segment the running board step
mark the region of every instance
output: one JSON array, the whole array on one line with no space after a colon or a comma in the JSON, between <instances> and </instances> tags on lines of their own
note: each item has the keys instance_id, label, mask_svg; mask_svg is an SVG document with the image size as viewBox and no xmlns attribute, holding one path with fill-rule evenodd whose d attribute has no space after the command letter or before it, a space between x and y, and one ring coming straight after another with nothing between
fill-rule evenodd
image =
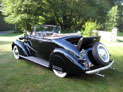
<instances>
[{"instance_id":1,"label":"running board step","mask_svg":"<svg viewBox=\"0 0 123 92\"><path fill-rule=\"evenodd\" d=\"M20 56L23 58L33 62L43 66L49 68L50 66L49 67L49 62L45 60L38 57L30 56Z\"/></svg>"}]
</instances>

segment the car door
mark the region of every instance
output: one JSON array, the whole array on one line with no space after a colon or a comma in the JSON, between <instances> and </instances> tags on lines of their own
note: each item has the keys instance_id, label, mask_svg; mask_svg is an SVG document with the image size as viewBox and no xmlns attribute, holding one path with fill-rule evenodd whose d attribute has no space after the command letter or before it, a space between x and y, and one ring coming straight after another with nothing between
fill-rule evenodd
<instances>
[{"instance_id":1,"label":"car door","mask_svg":"<svg viewBox=\"0 0 123 92\"><path fill-rule=\"evenodd\" d=\"M33 49L37 52L38 56L39 56L44 59L47 60L49 60L49 57L52 51L55 47L54 44L53 44L51 39L47 39L39 36L33 35L35 36L31 36L30 39L32 46Z\"/></svg>"},{"instance_id":2,"label":"car door","mask_svg":"<svg viewBox=\"0 0 123 92\"><path fill-rule=\"evenodd\" d=\"M38 39L39 43L39 47L41 47L37 50L39 50L39 53L44 59L49 60L49 57L51 53L55 47L53 43L52 44L52 40L43 38L42 39Z\"/></svg>"},{"instance_id":3,"label":"car door","mask_svg":"<svg viewBox=\"0 0 123 92\"><path fill-rule=\"evenodd\" d=\"M29 37L31 45L33 49L36 53L37 54L39 54L40 42L38 40L39 38L34 35L33 35Z\"/></svg>"}]
</instances>

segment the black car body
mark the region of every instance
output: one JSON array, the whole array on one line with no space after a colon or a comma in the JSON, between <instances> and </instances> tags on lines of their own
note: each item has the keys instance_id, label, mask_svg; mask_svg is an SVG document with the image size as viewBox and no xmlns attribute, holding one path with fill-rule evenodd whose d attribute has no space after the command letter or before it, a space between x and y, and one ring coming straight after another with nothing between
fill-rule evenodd
<instances>
[{"instance_id":1,"label":"black car body","mask_svg":"<svg viewBox=\"0 0 123 92\"><path fill-rule=\"evenodd\" d=\"M98 72L109 68L110 68L114 62L113 60L110 60L110 56L107 49L106 48L103 44L98 41L100 41L100 37L99 36L95 37L83 37L79 34L78 33L66 34L60 34L60 28L59 26L47 25L37 25L39 26L35 26L33 32L28 35L21 37L12 43L12 47L13 53L16 59L23 58L24 58L31 61L46 67L53 69L54 73L58 76L60 77L64 77L68 74L78 74L82 73L91 74L100 73Z\"/></svg>"}]
</instances>

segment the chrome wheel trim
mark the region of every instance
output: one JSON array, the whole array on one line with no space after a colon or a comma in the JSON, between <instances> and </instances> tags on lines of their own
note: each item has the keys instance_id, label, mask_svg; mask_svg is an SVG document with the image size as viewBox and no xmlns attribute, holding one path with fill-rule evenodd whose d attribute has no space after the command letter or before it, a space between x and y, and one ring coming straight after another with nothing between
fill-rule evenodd
<instances>
[{"instance_id":1,"label":"chrome wheel trim","mask_svg":"<svg viewBox=\"0 0 123 92\"><path fill-rule=\"evenodd\" d=\"M63 78L68 74L65 72L59 71L55 69L53 69L53 73L54 72L56 76Z\"/></svg>"},{"instance_id":2,"label":"chrome wheel trim","mask_svg":"<svg viewBox=\"0 0 123 92\"><path fill-rule=\"evenodd\" d=\"M103 44L99 44L97 48L98 53L100 58L105 62L109 62L110 57L109 59L109 53L107 49Z\"/></svg>"},{"instance_id":3,"label":"chrome wheel trim","mask_svg":"<svg viewBox=\"0 0 123 92\"><path fill-rule=\"evenodd\" d=\"M13 52L15 59L19 59L19 52L17 46L14 46L13 48Z\"/></svg>"}]
</instances>

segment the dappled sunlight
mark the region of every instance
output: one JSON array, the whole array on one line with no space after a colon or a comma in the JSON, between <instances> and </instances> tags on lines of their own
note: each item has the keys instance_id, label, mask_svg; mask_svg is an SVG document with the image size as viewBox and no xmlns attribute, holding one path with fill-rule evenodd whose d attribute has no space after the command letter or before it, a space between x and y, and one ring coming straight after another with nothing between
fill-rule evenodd
<instances>
[{"instance_id":1,"label":"dappled sunlight","mask_svg":"<svg viewBox=\"0 0 123 92\"><path fill-rule=\"evenodd\" d=\"M107 46L110 47L115 47L116 46L123 47L123 43L117 42L119 41L115 42L111 42L101 41L103 43Z\"/></svg>"},{"instance_id":2,"label":"dappled sunlight","mask_svg":"<svg viewBox=\"0 0 123 92\"><path fill-rule=\"evenodd\" d=\"M7 44L3 45L0 45L0 52L4 52L11 51L12 47L11 49L11 44Z\"/></svg>"},{"instance_id":3,"label":"dappled sunlight","mask_svg":"<svg viewBox=\"0 0 123 92\"><path fill-rule=\"evenodd\" d=\"M1 37L12 37L12 38L17 36L24 35L21 33L11 33L4 35L0 36Z\"/></svg>"},{"instance_id":4,"label":"dappled sunlight","mask_svg":"<svg viewBox=\"0 0 123 92\"><path fill-rule=\"evenodd\" d=\"M116 58L114 57L118 58L118 60L118 61L122 61L123 63L123 42L117 42L119 41L113 42L101 41L101 42L105 44L108 49L110 53L112 58ZM119 40L123 40L123 38L121 39ZM117 57L121 57L119 58Z\"/></svg>"},{"instance_id":5,"label":"dappled sunlight","mask_svg":"<svg viewBox=\"0 0 123 92\"><path fill-rule=\"evenodd\" d=\"M7 34L7 35L0 36L0 41L10 41L11 42L17 39L18 39L18 37L23 35L24 34L12 33L11 34Z\"/></svg>"},{"instance_id":6,"label":"dappled sunlight","mask_svg":"<svg viewBox=\"0 0 123 92\"><path fill-rule=\"evenodd\" d=\"M0 41L0 44L1 48L3 44L4 45L12 43L11 41Z\"/></svg>"},{"instance_id":7,"label":"dappled sunlight","mask_svg":"<svg viewBox=\"0 0 123 92\"><path fill-rule=\"evenodd\" d=\"M14 36L16 37L0 37L0 41L11 41L11 42L17 39L18 39L19 36Z\"/></svg>"},{"instance_id":8,"label":"dappled sunlight","mask_svg":"<svg viewBox=\"0 0 123 92\"><path fill-rule=\"evenodd\" d=\"M11 33L11 34L3 35L5 36L0 36L0 53L2 53L6 52L11 51L11 46L12 42L16 40L17 39L19 39L17 38L23 34Z\"/></svg>"}]
</instances>

